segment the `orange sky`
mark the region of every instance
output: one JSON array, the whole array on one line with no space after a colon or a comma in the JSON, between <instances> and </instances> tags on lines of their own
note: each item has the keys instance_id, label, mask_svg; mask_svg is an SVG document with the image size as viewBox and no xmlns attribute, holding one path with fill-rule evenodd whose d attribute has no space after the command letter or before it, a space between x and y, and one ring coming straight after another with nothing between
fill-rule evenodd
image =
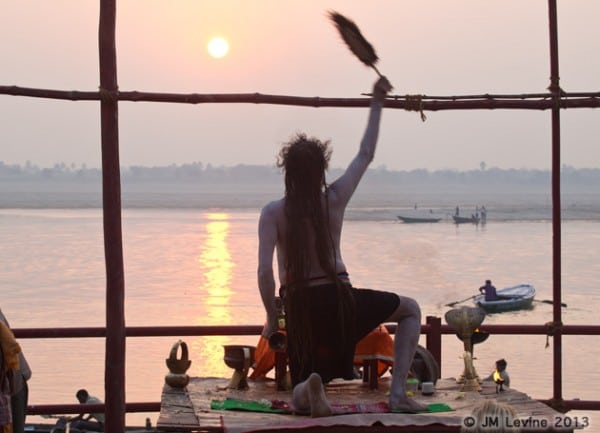
<instances>
[{"instance_id":1,"label":"orange sky","mask_svg":"<svg viewBox=\"0 0 600 433\"><path fill-rule=\"evenodd\" d=\"M547 4L546 0L385 0L369 2L357 0L200 0L119 0L117 15L117 45L119 84L121 90L193 93L262 93L331 97L356 97L369 90L377 75L351 55L326 17L327 10L336 10L355 20L380 56L379 69L388 76L398 94L457 95L479 93L543 93L549 83ZM123 165L162 165L200 161L205 163L232 165L239 163L272 164L279 144L299 130L334 141L333 167L345 165L355 152L366 121L365 109L321 109L244 104L195 106L146 103L120 103L121 161ZM550 168L550 112L486 111L428 113L428 120L422 124L417 114L389 109L384 115L379 149L374 164L396 169L439 168L474 169L484 160L488 167ZM98 85L97 27L99 2L90 0L3 0L0 21L0 84L68 90L95 90ZM0 114L3 118L1 158L6 164L31 162L45 167L60 162L100 166L98 103L38 100L0 95ZM600 2L581 0L559 0L559 21L561 85L566 91L596 91L600 71L600 27ZM599 167L600 151L595 143L600 131L597 110L582 109L563 112L563 163L579 167ZM205 48L209 38L218 35L228 38L231 52L223 59L210 58Z\"/></svg>"}]
</instances>

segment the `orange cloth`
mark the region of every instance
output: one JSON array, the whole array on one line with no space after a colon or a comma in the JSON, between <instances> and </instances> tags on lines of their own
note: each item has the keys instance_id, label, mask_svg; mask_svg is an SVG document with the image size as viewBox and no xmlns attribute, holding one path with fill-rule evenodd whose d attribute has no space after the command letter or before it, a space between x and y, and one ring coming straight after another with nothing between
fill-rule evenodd
<instances>
[{"instance_id":1,"label":"orange cloth","mask_svg":"<svg viewBox=\"0 0 600 433\"><path fill-rule=\"evenodd\" d=\"M13 333L10 329L4 322L0 321L0 342L4 359L4 369L7 370L11 369L15 370L19 370L19 360L18 355L21 351L21 349L15 338Z\"/></svg>"},{"instance_id":2,"label":"orange cloth","mask_svg":"<svg viewBox=\"0 0 600 433\"><path fill-rule=\"evenodd\" d=\"M264 378L269 371L274 367L275 363L275 352L269 347L268 340L261 335L255 351L255 361L253 366L253 370L249 377L251 379Z\"/></svg>"},{"instance_id":3,"label":"orange cloth","mask_svg":"<svg viewBox=\"0 0 600 433\"><path fill-rule=\"evenodd\" d=\"M1 361L2 370L0 374L5 374L6 370L19 370L19 360L18 355L21 349L15 338L13 333L10 329L4 322L0 321L0 345L2 349L3 360ZM0 390L0 392L6 392L9 394L2 395L3 400L3 411L8 410L6 420L10 420L11 413L10 406L10 390L8 388ZM5 423L0 426L0 433L12 433L13 429L12 423ZM3 414L3 419L5 418Z\"/></svg>"},{"instance_id":4,"label":"orange cloth","mask_svg":"<svg viewBox=\"0 0 600 433\"><path fill-rule=\"evenodd\" d=\"M365 358L371 356L376 355L385 359L378 359L378 375L380 376L386 372L389 367L393 366L394 351L393 346L393 340L386 327L382 325L380 325L357 343L355 350L354 365L362 365Z\"/></svg>"},{"instance_id":5,"label":"orange cloth","mask_svg":"<svg viewBox=\"0 0 600 433\"><path fill-rule=\"evenodd\" d=\"M380 376L386 372L388 368L393 365L393 340L385 326L379 326L361 340L356 344L354 363L356 365L362 366L364 357L368 356L377 355L386 359L378 359L378 375ZM269 347L268 340L261 335L259 339L255 353L255 362L253 366L253 371L248 378L253 379L264 378L269 371L275 366L275 352Z\"/></svg>"}]
</instances>

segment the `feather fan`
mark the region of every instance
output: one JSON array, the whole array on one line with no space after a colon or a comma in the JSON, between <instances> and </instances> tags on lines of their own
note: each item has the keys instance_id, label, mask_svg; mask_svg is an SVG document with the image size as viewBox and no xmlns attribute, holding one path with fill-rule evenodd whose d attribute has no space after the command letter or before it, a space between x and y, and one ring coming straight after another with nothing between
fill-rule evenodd
<instances>
[{"instance_id":1,"label":"feather fan","mask_svg":"<svg viewBox=\"0 0 600 433\"><path fill-rule=\"evenodd\" d=\"M362 62L366 65L373 68L380 77L382 75L375 66L379 59L373 47L361 33L357 25L352 21L339 13L334 11L329 11L329 17L337 28L342 38L354 55Z\"/></svg>"}]
</instances>

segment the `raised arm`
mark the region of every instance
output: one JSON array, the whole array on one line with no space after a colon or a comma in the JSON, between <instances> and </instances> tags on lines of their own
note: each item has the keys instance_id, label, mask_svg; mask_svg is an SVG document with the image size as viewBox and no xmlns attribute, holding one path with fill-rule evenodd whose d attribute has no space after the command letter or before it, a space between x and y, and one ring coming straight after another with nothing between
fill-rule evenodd
<instances>
[{"instance_id":1,"label":"raised arm","mask_svg":"<svg viewBox=\"0 0 600 433\"><path fill-rule=\"evenodd\" d=\"M344 206L347 204L359 183L368 166L374 158L375 151L378 138L381 115L385 97L392 87L388 80L383 76L373 85L373 96L371 102L367 126L361 141L358 153L351 162L343 175L338 178L330 187L330 191L333 200Z\"/></svg>"}]
</instances>

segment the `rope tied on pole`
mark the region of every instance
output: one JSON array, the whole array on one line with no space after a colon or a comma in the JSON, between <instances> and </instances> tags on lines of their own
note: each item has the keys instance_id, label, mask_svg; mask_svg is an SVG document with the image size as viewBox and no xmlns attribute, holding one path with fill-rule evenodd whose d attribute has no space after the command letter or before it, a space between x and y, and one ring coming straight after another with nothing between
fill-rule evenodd
<instances>
[{"instance_id":1,"label":"rope tied on pole","mask_svg":"<svg viewBox=\"0 0 600 433\"><path fill-rule=\"evenodd\" d=\"M564 107L566 109L568 104L563 104L561 103L564 97L565 101L568 97L568 94L562 89L558 83L558 79L554 80L551 79L551 84L546 89L551 93L554 100L555 109L560 109Z\"/></svg>"},{"instance_id":2,"label":"rope tied on pole","mask_svg":"<svg viewBox=\"0 0 600 433\"><path fill-rule=\"evenodd\" d=\"M117 103L117 102L119 98L119 92L118 88L109 90L99 86L99 94L101 102L110 103Z\"/></svg>"},{"instance_id":3,"label":"rope tied on pole","mask_svg":"<svg viewBox=\"0 0 600 433\"><path fill-rule=\"evenodd\" d=\"M423 95L405 95L405 109L408 111L418 111L423 122L426 120L426 116L423 111L424 107L423 99Z\"/></svg>"},{"instance_id":4,"label":"rope tied on pole","mask_svg":"<svg viewBox=\"0 0 600 433\"><path fill-rule=\"evenodd\" d=\"M548 322L544 325L546 329L546 335L547 335L545 348L549 348L549 338L557 333L561 332L563 327L563 323L561 322L556 322L550 321L552 322Z\"/></svg>"}]
</instances>

